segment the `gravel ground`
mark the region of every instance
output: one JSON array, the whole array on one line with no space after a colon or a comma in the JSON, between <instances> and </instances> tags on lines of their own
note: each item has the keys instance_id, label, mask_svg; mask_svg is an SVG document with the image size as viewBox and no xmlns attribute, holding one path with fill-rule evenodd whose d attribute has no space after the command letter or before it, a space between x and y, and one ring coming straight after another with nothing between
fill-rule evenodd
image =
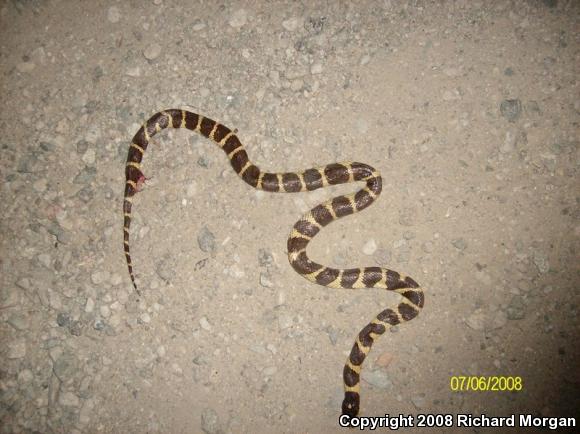
<instances>
[{"instance_id":1,"label":"gravel ground","mask_svg":"<svg viewBox=\"0 0 580 434\"><path fill-rule=\"evenodd\" d=\"M294 196L257 192L238 179L221 151L192 132L170 131L156 136L145 157L144 172L153 177L135 200L132 239L133 264L143 294L139 298L131 286L122 249L122 202L125 160L130 139L145 119L162 108L187 108L238 129L252 160L266 170L292 171L337 161L361 161L376 167L384 176L383 194L369 210L332 224L311 243L312 258L339 267L382 265L411 275L427 289L425 310L410 323L394 328L376 343L363 369L362 412L366 415L437 413L532 414L536 416L578 416L580 394L578 296L580 276L579 3L575 0L326 2L246 2L7 0L0 2L0 144L1 150L0 433L338 433L344 362L358 330L385 307L397 303L398 296L377 291L334 290L310 284L293 271L286 259L286 236L301 213L334 194L354 191L352 184ZM451 392L450 376L521 376L524 390L518 392ZM427 432L479 432L483 430L434 428Z\"/></svg>"}]
</instances>

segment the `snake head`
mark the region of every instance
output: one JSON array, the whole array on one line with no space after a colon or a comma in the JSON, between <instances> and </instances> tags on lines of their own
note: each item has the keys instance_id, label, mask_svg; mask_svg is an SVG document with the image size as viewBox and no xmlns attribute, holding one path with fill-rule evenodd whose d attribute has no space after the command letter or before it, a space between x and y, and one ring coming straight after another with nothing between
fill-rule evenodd
<instances>
[{"instance_id":1,"label":"snake head","mask_svg":"<svg viewBox=\"0 0 580 434\"><path fill-rule=\"evenodd\" d=\"M142 191L145 181L149 178L146 178L144 174L141 171L136 181L136 192L138 192Z\"/></svg>"},{"instance_id":2,"label":"snake head","mask_svg":"<svg viewBox=\"0 0 580 434\"><path fill-rule=\"evenodd\" d=\"M134 196L137 192L141 191L146 180L147 179L143 173L137 168L133 166L128 166L126 173L126 181L125 196L130 197Z\"/></svg>"}]
</instances>

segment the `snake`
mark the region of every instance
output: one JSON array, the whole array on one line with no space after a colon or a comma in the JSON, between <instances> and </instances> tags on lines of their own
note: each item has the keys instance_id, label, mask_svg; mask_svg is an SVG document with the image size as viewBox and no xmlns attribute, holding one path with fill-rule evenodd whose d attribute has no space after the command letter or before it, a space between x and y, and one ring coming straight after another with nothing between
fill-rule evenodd
<instances>
[{"instance_id":1,"label":"snake","mask_svg":"<svg viewBox=\"0 0 580 434\"><path fill-rule=\"evenodd\" d=\"M309 243L323 227L338 219L366 209L377 199L382 189L382 178L379 172L367 164L356 162L339 162L295 172L273 173L263 171L250 161L247 153L237 135L237 130L233 130L205 116L182 109L168 109L154 114L142 125L134 136L129 147L125 170L126 178L123 207L124 217L124 249L130 278L134 288L139 293L133 271L129 245L132 202L136 193L142 190L146 178L141 169L141 162L152 136L167 128L184 128L198 133L216 143L226 154L234 171L250 186L267 192L292 193L311 191L329 186L355 182L365 183L363 187L354 193L337 196L318 205L302 216L294 225L287 241L288 259L294 270L309 281L326 287L351 289L378 288L396 292L403 296L398 305L384 309L358 333L343 369L344 397L342 404L342 415L357 417L360 409L360 385L362 365L373 344L390 327L409 321L417 316L424 305L424 291L414 279L396 271L376 266L341 269L329 267L312 261L307 254L306 249Z\"/></svg>"}]
</instances>

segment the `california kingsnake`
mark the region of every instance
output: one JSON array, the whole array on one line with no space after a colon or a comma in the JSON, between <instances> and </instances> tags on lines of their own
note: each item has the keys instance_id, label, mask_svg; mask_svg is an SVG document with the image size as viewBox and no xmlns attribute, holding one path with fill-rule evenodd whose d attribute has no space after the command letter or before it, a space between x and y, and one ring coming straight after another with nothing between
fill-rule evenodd
<instances>
[{"instance_id":1,"label":"california kingsnake","mask_svg":"<svg viewBox=\"0 0 580 434\"><path fill-rule=\"evenodd\" d=\"M154 114L136 133L129 148L126 166L126 183L124 197L124 250L132 283L137 291L129 249L129 233L133 197L140 189L146 178L140 169L142 158L152 136L166 128L185 128L195 131L212 140L225 152L237 174L252 187L270 192L293 192L310 191L331 185L362 181L366 183L365 187L353 194L335 197L313 208L296 222L288 239L287 247L290 264L301 275L312 282L334 288L379 288L396 291L404 297L397 307L385 309L360 331L348 358L343 371L345 395L342 405L342 413L351 416L358 415L360 403L360 377L361 367L376 338L384 333L387 327L413 319L424 305L424 293L414 280L395 271L378 267L336 269L313 262L307 257L306 248L311 239L325 226L335 220L362 210L371 205L381 192L382 180L378 171L366 164L354 162L333 163L322 167L308 169L300 173L271 173L263 172L251 162L235 132L225 126L201 115L178 109L170 109Z\"/></svg>"}]
</instances>

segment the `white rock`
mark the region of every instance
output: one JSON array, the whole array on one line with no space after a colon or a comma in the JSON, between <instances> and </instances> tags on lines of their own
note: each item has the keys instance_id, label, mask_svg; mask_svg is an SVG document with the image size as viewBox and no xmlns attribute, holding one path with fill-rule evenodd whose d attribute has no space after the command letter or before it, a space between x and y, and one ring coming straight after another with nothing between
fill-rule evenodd
<instances>
[{"instance_id":1,"label":"white rock","mask_svg":"<svg viewBox=\"0 0 580 434\"><path fill-rule=\"evenodd\" d=\"M116 23L120 21L121 15L120 10L115 6L113 6L108 9L107 14L107 19L112 23Z\"/></svg>"},{"instance_id":2,"label":"white rock","mask_svg":"<svg viewBox=\"0 0 580 434\"><path fill-rule=\"evenodd\" d=\"M103 318L107 318L111 315L111 311L109 307L105 305L104 305L100 307L99 312L100 310L100 314Z\"/></svg>"},{"instance_id":3,"label":"white rock","mask_svg":"<svg viewBox=\"0 0 580 434\"><path fill-rule=\"evenodd\" d=\"M22 73L26 73L30 72L35 69L35 65L36 66L33 62L22 62L17 65L17 70Z\"/></svg>"},{"instance_id":4,"label":"white rock","mask_svg":"<svg viewBox=\"0 0 580 434\"><path fill-rule=\"evenodd\" d=\"M143 53L144 57L149 60L153 60L157 58L161 54L162 48L159 44L155 43L154 43L150 45L143 51Z\"/></svg>"},{"instance_id":5,"label":"white rock","mask_svg":"<svg viewBox=\"0 0 580 434\"><path fill-rule=\"evenodd\" d=\"M93 148L89 148L84 154L82 158L83 162L84 162L88 165L93 165L95 161L96 156L95 149Z\"/></svg>"},{"instance_id":6,"label":"white rock","mask_svg":"<svg viewBox=\"0 0 580 434\"><path fill-rule=\"evenodd\" d=\"M371 255L375 253L377 249L377 245L375 240L374 239L370 239L370 240L366 242L362 249L364 254L369 255Z\"/></svg>"},{"instance_id":7,"label":"white rock","mask_svg":"<svg viewBox=\"0 0 580 434\"><path fill-rule=\"evenodd\" d=\"M267 273L261 273L260 276L260 284L265 287L270 288L272 288L274 285Z\"/></svg>"},{"instance_id":8,"label":"white rock","mask_svg":"<svg viewBox=\"0 0 580 434\"><path fill-rule=\"evenodd\" d=\"M32 52L31 56L34 60L43 65L46 64L46 53L43 47L38 47Z\"/></svg>"},{"instance_id":9,"label":"white rock","mask_svg":"<svg viewBox=\"0 0 580 434\"><path fill-rule=\"evenodd\" d=\"M318 63L314 63L311 67L311 72L313 75L322 73L323 69L323 68L322 64Z\"/></svg>"},{"instance_id":10,"label":"white rock","mask_svg":"<svg viewBox=\"0 0 580 434\"><path fill-rule=\"evenodd\" d=\"M10 359L18 359L23 358L26 354L26 342L24 338L22 338L8 344L8 352L7 357Z\"/></svg>"},{"instance_id":11,"label":"white rock","mask_svg":"<svg viewBox=\"0 0 580 434\"><path fill-rule=\"evenodd\" d=\"M61 297L59 293L53 290L49 289L48 292L49 301L49 305L52 309L56 310L60 310L62 307L62 301Z\"/></svg>"},{"instance_id":12,"label":"white rock","mask_svg":"<svg viewBox=\"0 0 580 434\"><path fill-rule=\"evenodd\" d=\"M47 268L50 268L51 264L51 258L49 254L45 253L42 253L38 255L38 259L41 264Z\"/></svg>"},{"instance_id":13,"label":"white rock","mask_svg":"<svg viewBox=\"0 0 580 434\"><path fill-rule=\"evenodd\" d=\"M94 300L90 297L88 297L85 306L85 311L86 313L90 313L93 312L95 305L95 304Z\"/></svg>"},{"instance_id":14,"label":"white rock","mask_svg":"<svg viewBox=\"0 0 580 434\"><path fill-rule=\"evenodd\" d=\"M500 152L504 154L510 153L511 152L515 149L516 143L516 134L513 130L509 130L507 131L506 131L504 140L503 144L500 148Z\"/></svg>"},{"instance_id":15,"label":"white rock","mask_svg":"<svg viewBox=\"0 0 580 434\"><path fill-rule=\"evenodd\" d=\"M59 402L62 406L71 407L75 407L79 406L80 402L79 398L73 393L71 392L64 392L66 393L61 393L59 397Z\"/></svg>"},{"instance_id":16,"label":"white rock","mask_svg":"<svg viewBox=\"0 0 580 434\"><path fill-rule=\"evenodd\" d=\"M166 354L166 350L164 346L162 345L158 347L156 351L158 356L160 357L164 357Z\"/></svg>"},{"instance_id":17,"label":"white rock","mask_svg":"<svg viewBox=\"0 0 580 434\"><path fill-rule=\"evenodd\" d=\"M201 328L207 331L211 330L211 326L209 322L206 317L202 317L199 321Z\"/></svg>"},{"instance_id":18,"label":"white rock","mask_svg":"<svg viewBox=\"0 0 580 434\"><path fill-rule=\"evenodd\" d=\"M206 26L206 24L200 20L196 20L193 25L192 28L196 32L201 30L205 28Z\"/></svg>"},{"instance_id":19,"label":"white rock","mask_svg":"<svg viewBox=\"0 0 580 434\"><path fill-rule=\"evenodd\" d=\"M302 21L300 18L294 17L286 20L282 22L282 26L288 31L295 31L300 25Z\"/></svg>"},{"instance_id":20,"label":"white rock","mask_svg":"<svg viewBox=\"0 0 580 434\"><path fill-rule=\"evenodd\" d=\"M122 279L121 275L117 273L113 273L110 278L110 281L112 285L116 286L122 283Z\"/></svg>"},{"instance_id":21,"label":"white rock","mask_svg":"<svg viewBox=\"0 0 580 434\"><path fill-rule=\"evenodd\" d=\"M172 363L172 365L171 365L173 373L177 375L177 376L181 376L183 375L183 371L181 367L176 363Z\"/></svg>"},{"instance_id":22,"label":"white rock","mask_svg":"<svg viewBox=\"0 0 580 434\"><path fill-rule=\"evenodd\" d=\"M83 426L88 425L91 419L91 416L94 412L94 400L92 399L87 399L83 404L80 411L79 416L79 423Z\"/></svg>"},{"instance_id":23,"label":"white rock","mask_svg":"<svg viewBox=\"0 0 580 434\"><path fill-rule=\"evenodd\" d=\"M131 67L126 70L126 75L130 76L131 77L140 77L141 75L141 69L138 67Z\"/></svg>"},{"instance_id":24,"label":"white rock","mask_svg":"<svg viewBox=\"0 0 580 434\"><path fill-rule=\"evenodd\" d=\"M286 293L283 291L279 291L277 297L277 306L281 306L285 304L286 300Z\"/></svg>"},{"instance_id":25,"label":"white rock","mask_svg":"<svg viewBox=\"0 0 580 434\"><path fill-rule=\"evenodd\" d=\"M109 271L104 270L100 270L91 274L91 282L94 284L99 285L105 282L109 279L110 275Z\"/></svg>"},{"instance_id":26,"label":"white rock","mask_svg":"<svg viewBox=\"0 0 580 434\"><path fill-rule=\"evenodd\" d=\"M239 9L232 14L229 20L229 25L232 27L236 28L240 28L247 23L247 14L246 10L242 9Z\"/></svg>"},{"instance_id":27,"label":"white rock","mask_svg":"<svg viewBox=\"0 0 580 434\"><path fill-rule=\"evenodd\" d=\"M370 57L368 54L364 54L360 60L360 65L364 66L365 65L369 63L371 58Z\"/></svg>"},{"instance_id":28,"label":"white rock","mask_svg":"<svg viewBox=\"0 0 580 434\"><path fill-rule=\"evenodd\" d=\"M186 194L188 197L192 197L196 195L197 191L197 185L196 181L192 181L187 185L186 190Z\"/></svg>"},{"instance_id":29,"label":"white rock","mask_svg":"<svg viewBox=\"0 0 580 434\"><path fill-rule=\"evenodd\" d=\"M18 382L21 384L30 382L34 377L34 375L32 371L28 369L24 369L18 373Z\"/></svg>"},{"instance_id":30,"label":"white rock","mask_svg":"<svg viewBox=\"0 0 580 434\"><path fill-rule=\"evenodd\" d=\"M464 319L468 326L474 330L483 330L485 326L486 316L484 312L480 309L476 309L470 316Z\"/></svg>"},{"instance_id":31,"label":"white rock","mask_svg":"<svg viewBox=\"0 0 580 434\"><path fill-rule=\"evenodd\" d=\"M367 133L370 127L370 126L369 122L365 119L359 118L356 122L356 128L359 133L363 135Z\"/></svg>"}]
</instances>

